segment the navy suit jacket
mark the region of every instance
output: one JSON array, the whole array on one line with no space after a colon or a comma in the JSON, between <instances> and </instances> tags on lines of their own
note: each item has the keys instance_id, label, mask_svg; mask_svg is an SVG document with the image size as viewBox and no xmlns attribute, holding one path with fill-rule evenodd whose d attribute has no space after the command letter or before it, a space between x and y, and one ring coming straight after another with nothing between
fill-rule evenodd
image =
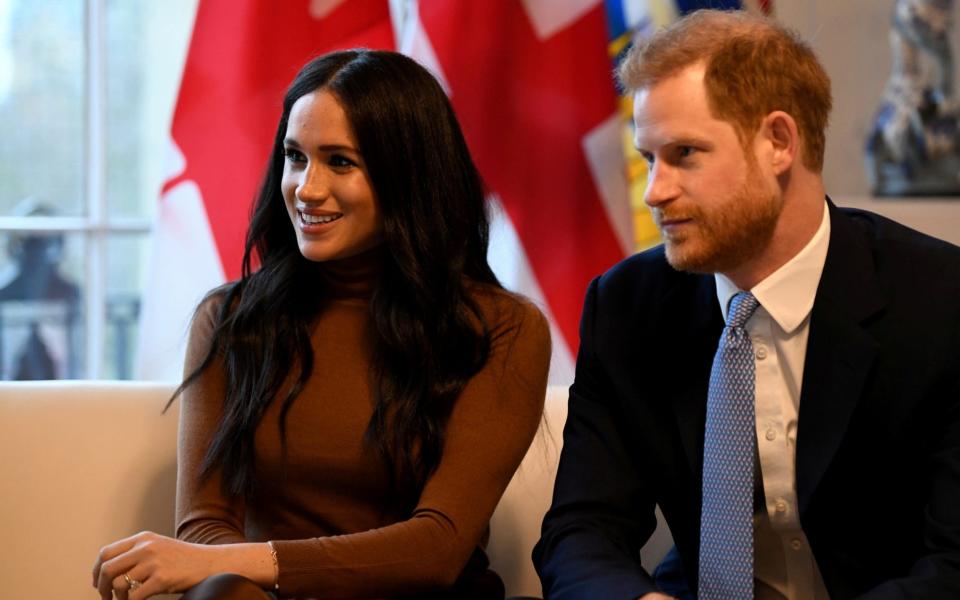
<instances>
[{"instance_id":1,"label":"navy suit jacket","mask_svg":"<svg viewBox=\"0 0 960 600\"><path fill-rule=\"evenodd\" d=\"M830 206L831 230L828 254L813 306L800 401L796 461L796 480L800 519L831 598L960 598L960 248L918 233L877 215ZM632 599L655 589L637 554L655 528L654 506L659 504L673 536L691 590L697 589L702 459L708 377L723 323L713 276L682 273L669 267L662 246L626 259L589 285L581 323L581 340L554 497L533 556L548 599Z\"/></svg>"}]
</instances>

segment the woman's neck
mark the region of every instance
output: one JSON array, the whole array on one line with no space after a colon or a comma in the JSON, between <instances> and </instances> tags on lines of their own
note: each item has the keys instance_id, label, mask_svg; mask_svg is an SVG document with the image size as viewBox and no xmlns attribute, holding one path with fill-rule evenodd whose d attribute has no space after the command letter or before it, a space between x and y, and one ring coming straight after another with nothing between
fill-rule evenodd
<instances>
[{"instance_id":1,"label":"woman's neck","mask_svg":"<svg viewBox=\"0 0 960 600\"><path fill-rule=\"evenodd\" d=\"M316 263L317 267L316 271L323 282L324 294L334 298L355 298L370 299L379 280L383 264L383 246L381 245L356 255L341 259Z\"/></svg>"}]
</instances>

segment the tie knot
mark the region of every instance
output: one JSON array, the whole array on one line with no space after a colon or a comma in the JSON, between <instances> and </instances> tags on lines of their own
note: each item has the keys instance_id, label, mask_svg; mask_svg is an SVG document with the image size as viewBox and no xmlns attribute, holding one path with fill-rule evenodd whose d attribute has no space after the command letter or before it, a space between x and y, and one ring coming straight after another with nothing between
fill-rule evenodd
<instances>
[{"instance_id":1,"label":"tie knot","mask_svg":"<svg viewBox=\"0 0 960 600\"><path fill-rule=\"evenodd\" d=\"M742 328L746 322L755 311L760 304L751 292L739 292L731 299L727 315L726 326L733 328Z\"/></svg>"}]
</instances>

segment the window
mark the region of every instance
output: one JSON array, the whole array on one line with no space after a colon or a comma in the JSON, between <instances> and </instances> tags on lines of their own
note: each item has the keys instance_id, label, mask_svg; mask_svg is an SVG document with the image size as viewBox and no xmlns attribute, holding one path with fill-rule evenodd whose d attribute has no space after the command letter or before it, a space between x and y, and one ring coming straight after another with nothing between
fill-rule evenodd
<instances>
[{"instance_id":1,"label":"window","mask_svg":"<svg viewBox=\"0 0 960 600\"><path fill-rule=\"evenodd\" d=\"M150 229L159 195L171 118L197 0L171 0L161 3L134 0L0 0L0 126L4 140L0 147L0 379L75 378L131 378Z\"/></svg>"}]
</instances>

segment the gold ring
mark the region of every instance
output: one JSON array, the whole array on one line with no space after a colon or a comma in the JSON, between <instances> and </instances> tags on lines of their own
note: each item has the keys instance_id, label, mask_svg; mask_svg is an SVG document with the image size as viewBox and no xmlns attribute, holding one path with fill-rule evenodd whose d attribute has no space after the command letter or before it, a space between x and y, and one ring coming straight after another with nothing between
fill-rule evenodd
<instances>
[{"instance_id":1,"label":"gold ring","mask_svg":"<svg viewBox=\"0 0 960 600\"><path fill-rule=\"evenodd\" d=\"M123 577L125 581L128 585L129 590L131 591L135 590L141 586L143 583L135 579L130 578L128 573L124 573Z\"/></svg>"}]
</instances>

